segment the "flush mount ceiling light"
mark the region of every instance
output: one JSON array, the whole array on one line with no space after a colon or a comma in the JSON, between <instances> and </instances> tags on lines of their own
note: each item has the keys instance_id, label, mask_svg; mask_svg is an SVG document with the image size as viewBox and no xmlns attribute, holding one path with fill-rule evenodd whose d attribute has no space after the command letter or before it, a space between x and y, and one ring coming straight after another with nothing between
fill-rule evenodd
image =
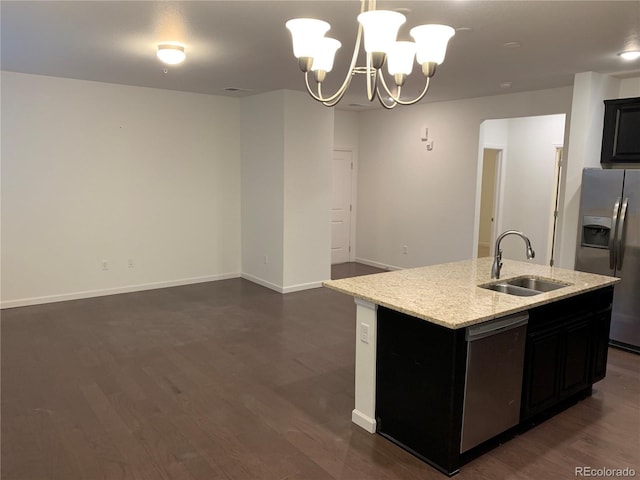
<instances>
[{"instance_id":1,"label":"flush mount ceiling light","mask_svg":"<svg viewBox=\"0 0 640 480\"><path fill-rule=\"evenodd\" d=\"M632 51L626 51L618 53L618 55L622 58L626 60L634 60L640 58L640 50L634 50Z\"/></svg>"},{"instance_id":2,"label":"flush mount ceiling light","mask_svg":"<svg viewBox=\"0 0 640 480\"><path fill-rule=\"evenodd\" d=\"M416 42L400 42L395 40L400 26L406 22L405 16L397 11L375 10L375 0L361 0L361 12L357 18L359 23L357 36L350 66L342 85L333 95L325 96L322 91L322 84L327 74L332 70L336 51L341 45L340 41L323 36L330 28L329 23L317 19L305 18L292 19L286 22L286 28L291 32L294 54L304 75L307 90L314 99L329 107L335 106L345 94L353 77L357 74L363 74L366 78L368 99L372 101L377 97L382 106L388 109L393 108L398 104L407 105L415 104L426 95L431 77L435 74L436 66L443 62L448 42L455 33L454 28L444 25L421 25L411 29L410 34ZM415 99L407 100L401 98L401 90L408 75L412 74L414 59L421 65L425 83L423 90ZM366 66L356 66L361 41L363 36L366 55ZM383 70L384 63L396 86L394 93L388 86ZM316 83L316 88L312 89L310 83L310 75Z\"/></svg>"},{"instance_id":3,"label":"flush mount ceiling light","mask_svg":"<svg viewBox=\"0 0 640 480\"><path fill-rule=\"evenodd\" d=\"M161 61L167 64L172 65L178 64L185 60L186 56L184 52L184 47L180 45L172 44L158 44L157 56Z\"/></svg>"}]
</instances>

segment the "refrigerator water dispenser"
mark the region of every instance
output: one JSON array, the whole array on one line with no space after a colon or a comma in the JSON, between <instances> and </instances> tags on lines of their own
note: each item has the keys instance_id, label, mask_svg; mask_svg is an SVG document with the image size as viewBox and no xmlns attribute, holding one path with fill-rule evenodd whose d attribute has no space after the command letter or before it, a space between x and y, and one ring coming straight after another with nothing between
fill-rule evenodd
<instances>
[{"instance_id":1,"label":"refrigerator water dispenser","mask_svg":"<svg viewBox=\"0 0 640 480\"><path fill-rule=\"evenodd\" d=\"M609 247L612 220L608 217L588 216L584 216L583 219L582 246L608 249Z\"/></svg>"}]
</instances>

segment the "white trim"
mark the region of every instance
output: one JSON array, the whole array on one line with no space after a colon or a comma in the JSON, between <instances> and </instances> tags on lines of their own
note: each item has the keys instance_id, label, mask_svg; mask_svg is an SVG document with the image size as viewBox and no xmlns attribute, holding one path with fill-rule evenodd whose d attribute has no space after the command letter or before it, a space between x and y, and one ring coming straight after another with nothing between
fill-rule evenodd
<instances>
[{"instance_id":1,"label":"white trim","mask_svg":"<svg viewBox=\"0 0 640 480\"><path fill-rule=\"evenodd\" d=\"M356 409L352 410L352 422L364 429L370 433L376 433L376 424L377 426L376 420L369 417Z\"/></svg>"},{"instance_id":2,"label":"white trim","mask_svg":"<svg viewBox=\"0 0 640 480\"><path fill-rule=\"evenodd\" d=\"M281 289L283 294L312 289L319 288L323 286L323 282L308 282L310 283L300 284L284 287Z\"/></svg>"},{"instance_id":3,"label":"white trim","mask_svg":"<svg viewBox=\"0 0 640 480\"><path fill-rule=\"evenodd\" d=\"M403 270L404 268L405 267L393 266L395 265L386 264L358 257L356 257L355 262L374 267L389 270Z\"/></svg>"},{"instance_id":4,"label":"white trim","mask_svg":"<svg viewBox=\"0 0 640 480\"><path fill-rule=\"evenodd\" d=\"M283 293L281 286L272 283L260 278L244 272L241 274L241 278L245 279L252 282L280 293Z\"/></svg>"},{"instance_id":5,"label":"white trim","mask_svg":"<svg viewBox=\"0 0 640 480\"><path fill-rule=\"evenodd\" d=\"M505 147L501 149L497 149L496 165L494 193L493 215L494 221L492 227L490 242L490 256L495 256L495 243L499 234L503 231L502 210L505 195L506 175L506 167L507 149Z\"/></svg>"},{"instance_id":6,"label":"white trim","mask_svg":"<svg viewBox=\"0 0 640 480\"><path fill-rule=\"evenodd\" d=\"M356 305L359 305L375 311L377 310L378 306L378 305L369 301L356 297L354 297L354 301Z\"/></svg>"},{"instance_id":7,"label":"white trim","mask_svg":"<svg viewBox=\"0 0 640 480\"><path fill-rule=\"evenodd\" d=\"M555 248L557 252L558 243L557 243L559 223L560 207L560 195L563 170L564 149L563 145L554 144L555 149L554 184L552 191L550 221L549 221L546 258L546 264L550 264L551 260L553 259L554 266L557 262L554 253Z\"/></svg>"},{"instance_id":8,"label":"white trim","mask_svg":"<svg viewBox=\"0 0 640 480\"><path fill-rule=\"evenodd\" d=\"M216 281L241 277L239 272L182 279L133 285L86 291L27 298L4 301L0 302L0 309L12 308L58 302L90 298L104 296L141 291L164 288Z\"/></svg>"},{"instance_id":9,"label":"white trim","mask_svg":"<svg viewBox=\"0 0 640 480\"><path fill-rule=\"evenodd\" d=\"M293 285L285 287L275 284L255 276L243 272L240 276L244 279L275 291L282 294L286 294L310 289L320 288L323 286L322 281Z\"/></svg>"},{"instance_id":10,"label":"white trim","mask_svg":"<svg viewBox=\"0 0 640 480\"><path fill-rule=\"evenodd\" d=\"M356 305L355 376L354 409L352 413L352 421L370 433L374 433L376 429L375 413L376 393L377 323L377 305L367 301L355 299ZM363 336L363 328L367 329L366 340Z\"/></svg>"}]
</instances>

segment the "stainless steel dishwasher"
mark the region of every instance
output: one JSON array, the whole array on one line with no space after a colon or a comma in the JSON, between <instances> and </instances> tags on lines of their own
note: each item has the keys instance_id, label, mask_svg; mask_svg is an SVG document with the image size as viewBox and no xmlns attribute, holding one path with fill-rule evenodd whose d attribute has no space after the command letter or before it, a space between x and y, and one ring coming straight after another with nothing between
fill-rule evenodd
<instances>
[{"instance_id":1,"label":"stainless steel dishwasher","mask_svg":"<svg viewBox=\"0 0 640 480\"><path fill-rule=\"evenodd\" d=\"M529 316L526 312L509 316L467 328L465 337L467 341L467 359L461 443L460 453L462 453L505 431L519 423L524 360L526 329Z\"/></svg>"}]
</instances>

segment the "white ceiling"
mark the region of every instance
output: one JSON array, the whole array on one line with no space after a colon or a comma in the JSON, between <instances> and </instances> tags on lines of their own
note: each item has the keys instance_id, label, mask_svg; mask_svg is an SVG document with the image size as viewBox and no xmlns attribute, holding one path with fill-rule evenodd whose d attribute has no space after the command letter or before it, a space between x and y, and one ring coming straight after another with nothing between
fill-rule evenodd
<instances>
[{"instance_id":1,"label":"white ceiling","mask_svg":"<svg viewBox=\"0 0 640 480\"><path fill-rule=\"evenodd\" d=\"M342 41L336 65L325 86L327 92L342 81L352 51L360 6L358 0L338 1L199 1L179 2L157 1L3 1L1 5L1 66L3 70L211 94L240 96L280 89L304 90L303 77L292 54L289 35L284 26L287 19L304 16L325 19L333 26L328 34ZM640 49L640 0L626 1L514 1L458 0L440 1L378 0L378 9L409 9L406 25L401 29L400 37L405 39L411 26L426 23L445 23L457 28L470 27L471 31L459 31L450 42L446 60L438 69L426 101L441 101L572 85L574 73L589 71L626 76L640 73L640 60L625 62L615 54L626 49ZM182 65L168 68L167 74L155 55L156 45L167 40L184 43L187 59ZM339 105L344 108L352 104L367 105L364 80L358 76L353 82L348 96ZM506 42L519 42L520 48L505 48ZM248 90L232 93L224 90L230 87ZM510 89L500 88L500 82L511 82Z\"/></svg>"}]
</instances>

